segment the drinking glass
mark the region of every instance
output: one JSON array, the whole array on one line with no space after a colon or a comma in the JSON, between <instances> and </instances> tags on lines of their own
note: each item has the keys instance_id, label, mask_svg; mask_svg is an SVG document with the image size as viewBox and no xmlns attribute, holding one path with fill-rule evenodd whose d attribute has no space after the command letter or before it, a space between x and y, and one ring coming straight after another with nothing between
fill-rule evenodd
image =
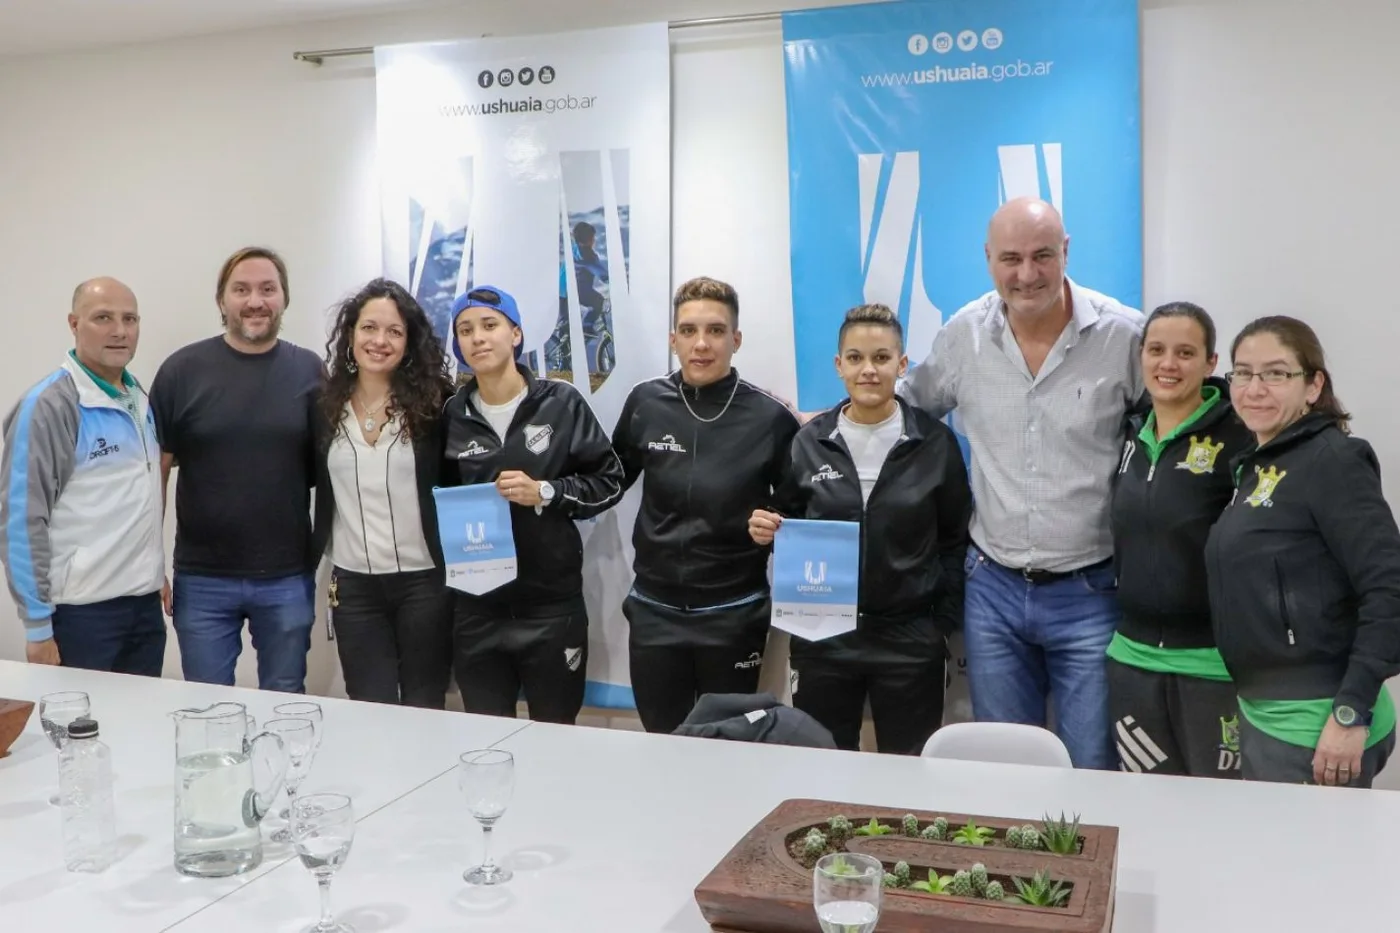
<instances>
[{"instance_id":1,"label":"drinking glass","mask_svg":"<svg viewBox=\"0 0 1400 933\"><path fill-rule=\"evenodd\" d=\"M61 750L68 740L68 727L74 720L90 716L90 698L85 692L70 691L53 693L41 696L39 704L40 719L43 730L56 750ZM47 799L51 805L57 806L61 805L61 797L57 792Z\"/></svg>"},{"instance_id":2,"label":"drinking glass","mask_svg":"<svg viewBox=\"0 0 1400 933\"><path fill-rule=\"evenodd\" d=\"M315 750L315 729L311 720L299 718L278 718L264 722L264 731L280 736L288 757L288 766L284 782L284 786L289 802L289 811L295 807L298 791L311 765ZM285 843L292 840L289 824L277 829L271 836L272 842Z\"/></svg>"},{"instance_id":3,"label":"drinking glass","mask_svg":"<svg viewBox=\"0 0 1400 933\"><path fill-rule=\"evenodd\" d=\"M291 830L296 850L301 862L316 878L320 894L320 921L304 929L303 933L354 933L352 926L334 921L330 900L330 886L333 875L342 867L352 846L355 830L351 798L338 794L312 794L294 800L292 807Z\"/></svg>"},{"instance_id":4,"label":"drinking glass","mask_svg":"<svg viewBox=\"0 0 1400 933\"><path fill-rule=\"evenodd\" d=\"M514 875L511 871L495 864L490 857L491 832L495 823L505 811L513 794L514 772L514 758L509 752L486 749L466 752L459 757L458 776L459 787L466 800L468 809L483 828L483 864L464 872L463 879L472 884L491 885L507 882Z\"/></svg>"},{"instance_id":5,"label":"drinking glass","mask_svg":"<svg viewBox=\"0 0 1400 933\"><path fill-rule=\"evenodd\" d=\"M322 709L318 703L307 701L296 701L277 705L273 709L274 718L293 718L309 720L313 724L314 740L310 759L314 759L321 745L324 728ZM290 795L289 793L289 806L278 812L277 818L283 821L290 820ZM281 840L274 836L275 841L287 841L283 834ZM304 769L308 771L311 763L309 759Z\"/></svg>"},{"instance_id":6,"label":"drinking glass","mask_svg":"<svg viewBox=\"0 0 1400 933\"><path fill-rule=\"evenodd\" d=\"M883 886L884 869L880 861L870 856L850 853L834 853L821 857L813 871L814 905L823 933L872 933L878 920Z\"/></svg>"}]
</instances>

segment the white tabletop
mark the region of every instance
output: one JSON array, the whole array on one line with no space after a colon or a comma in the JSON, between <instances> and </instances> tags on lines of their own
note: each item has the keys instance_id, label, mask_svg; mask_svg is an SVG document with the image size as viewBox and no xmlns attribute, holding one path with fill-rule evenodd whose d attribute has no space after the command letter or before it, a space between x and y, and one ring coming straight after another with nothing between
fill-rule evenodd
<instances>
[{"instance_id":1,"label":"white tabletop","mask_svg":"<svg viewBox=\"0 0 1400 933\"><path fill-rule=\"evenodd\" d=\"M495 848L517 876L499 889L475 889L461 881L461 871L479 859L481 834L466 812L451 773L363 819L349 860L335 882L334 900L339 916L368 931L511 931L517 933L652 931L706 933L692 890L751 827L783 799L805 797L1036 819L1047 810L1080 813L1086 822L1121 826L1116 933L1231 931L1333 931L1391 929L1396 912L1387 899L1397 863L1391 827L1400 826L1400 794L1035 768L773 747L536 724L500 743L517 756L517 794L495 831ZM292 861L175 927L178 933L299 930L316 916L316 885L299 864Z\"/></svg>"},{"instance_id":2,"label":"white tabletop","mask_svg":"<svg viewBox=\"0 0 1400 933\"><path fill-rule=\"evenodd\" d=\"M168 712L229 700L244 703L260 725L279 703L308 698L284 694L0 661L0 697L33 700L37 704L24 733L0 762L0 929L19 931L100 929L106 933L161 931L293 857L287 847L267 847L263 865L242 877L216 880L183 878L173 867L172 831L173 816L174 727ZM326 790L351 794L361 816L370 815L453 767L452 748L488 746L529 724L519 721L312 697L323 707L325 738L302 791ZM46 800L57 785L57 756L41 730L37 707L39 695L60 690L84 690L90 694L93 718L99 721L102 740L112 748L120 861L101 875L71 874L63 868L60 815Z\"/></svg>"}]
</instances>

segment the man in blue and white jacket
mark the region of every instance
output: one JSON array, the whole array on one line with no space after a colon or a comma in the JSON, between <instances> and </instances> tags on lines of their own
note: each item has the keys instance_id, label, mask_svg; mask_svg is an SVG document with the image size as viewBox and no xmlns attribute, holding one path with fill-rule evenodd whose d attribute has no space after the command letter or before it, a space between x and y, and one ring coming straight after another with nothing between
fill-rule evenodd
<instances>
[{"instance_id":1,"label":"man in blue and white jacket","mask_svg":"<svg viewBox=\"0 0 1400 933\"><path fill-rule=\"evenodd\" d=\"M137 348L140 320L135 296L128 287L112 278L85 281L75 292L68 322L76 343L63 365L28 391L5 419L3 463L0 467L0 558L25 627L29 662L156 676L162 671L166 634L160 594L164 579L160 453L146 393L126 369Z\"/></svg>"}]
</instances>

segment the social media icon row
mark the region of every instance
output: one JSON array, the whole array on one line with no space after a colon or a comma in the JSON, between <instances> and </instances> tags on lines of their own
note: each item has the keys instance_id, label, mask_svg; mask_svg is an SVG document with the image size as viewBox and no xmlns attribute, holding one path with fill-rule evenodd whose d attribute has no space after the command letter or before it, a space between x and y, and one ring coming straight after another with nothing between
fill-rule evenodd
<instances>
[{"instance_id":1,"label":"social media icon row","mask_svg":"<svg viewBox=\"0 0 1400 933\"><path fill-rule=\"evenodd\" d=\"M971 52L980 46L988 50L998 49L1003 43L1003 35L1000 29L993 27L983 30L980 35L974 30L969 29L959 32L955 38L952 33L942 32L929 36L914 34L908 39L908 48L911 54L922 55L931 49L940 54L946 54L956 46L960 51Z\"/></svg>"},{"instance_id":2,"label":"social media icon row","mask_svg":"<svg viewBox=\"0 0 1400 933\"><path fill-rule=\"evenodd\" d=\"M478 77L478 83L481 88L485 89L497 84L504 88L518 83L523 86L529 86L537 80L544 85L551 84L556 78L555 69L551 66L543 66L537 70L527 65L518 69L503 68L494 72L489 69L481 71Z\"/></svg>"}]
</instances>

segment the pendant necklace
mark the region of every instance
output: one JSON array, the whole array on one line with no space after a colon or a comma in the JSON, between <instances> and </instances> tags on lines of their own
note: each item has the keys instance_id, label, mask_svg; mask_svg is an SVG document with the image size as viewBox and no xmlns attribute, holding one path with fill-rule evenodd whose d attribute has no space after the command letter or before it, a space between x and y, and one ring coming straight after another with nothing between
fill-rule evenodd
<instances>
[{"instance_id":1,"label":"pendant necklace","mask_svg":"<svg viewBox=\"0 0 1400 933\"><path fill-rule=\"evenodd\" d=\"M371 408L362 400L362 405L365 409L365 417L363 423L364 430L368 432L374 430L375 426L374 414L387 403L389 396L387 393L386 396L377 404Z\"/></svg>"}]
</instances>

